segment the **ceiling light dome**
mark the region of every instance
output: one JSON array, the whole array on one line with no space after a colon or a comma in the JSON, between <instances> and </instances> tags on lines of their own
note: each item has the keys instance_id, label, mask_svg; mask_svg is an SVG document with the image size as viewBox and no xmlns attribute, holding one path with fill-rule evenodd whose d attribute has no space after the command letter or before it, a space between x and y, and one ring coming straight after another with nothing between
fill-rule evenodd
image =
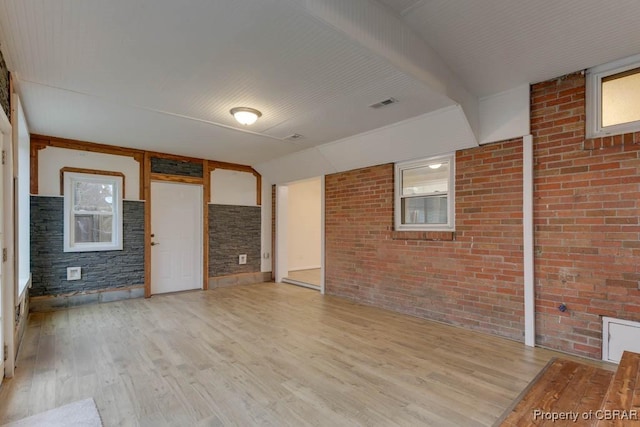
<instances>
[{"instance_id":1,"label":"ceiling light dome","mask_svg":"<svg viewBox=\"0 0 640 427\"><path fill-rule=\"evenodd\" d=\"M243 125L251 125L256 122L259 117L261 117L262 113L255 109L247 107L237 107L231 109L230 112L239 123Z\"/></svg>"}]
</instances>

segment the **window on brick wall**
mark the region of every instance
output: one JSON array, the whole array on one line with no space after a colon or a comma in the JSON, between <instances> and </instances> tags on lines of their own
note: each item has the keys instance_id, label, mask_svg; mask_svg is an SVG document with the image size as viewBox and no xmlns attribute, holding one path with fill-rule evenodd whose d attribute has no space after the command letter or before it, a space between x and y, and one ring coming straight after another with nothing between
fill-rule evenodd
<instances>
[{"instance_id":1,"label":"window on brick wall","mask_svg":"<svg viewBox=\"0 0 640 427\"><path fill-rule=\"evenodd\" d=\"M122 250L122 195L123 179L119 176L104 176L96 174L65 172L63 177L64 199L64 252Z\"/></svg>"},{"instance_id":2,"label":"window on brick wall","mask_svg":"<svg viewBox=\"0 0 640 427\"><path fill-rule=\"evenodd\" d=\"M640 55L595 67L587 71L587 137L598 137L640 131Z\"/></svg>"},{"instance_id":3,"label":"window on brick wall","mask_svg":"<svg viewBox=\"0 0 640 427\"><path fill-rule=\"evenodd\" d=\"M442 156L419 160L399 163L395 164L395 230L423 231L454 231L454 176L455 163L454 154L446 156Z\"/></svg>"}]
</instances>

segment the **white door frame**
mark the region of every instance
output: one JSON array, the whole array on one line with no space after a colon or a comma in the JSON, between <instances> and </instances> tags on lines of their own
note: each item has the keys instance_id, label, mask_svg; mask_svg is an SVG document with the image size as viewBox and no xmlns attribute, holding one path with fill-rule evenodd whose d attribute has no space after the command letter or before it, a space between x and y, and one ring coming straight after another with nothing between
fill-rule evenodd
<instances>
[{"instance_id":1,"label":"white door frame","mask_svg":"<svg viewBox=\"0 0 640 427\"><path fill-rule=\"evenodd\" d=\"M204 196L205 186L202 184L188 183L171 180L150 180L150 188L154 184L166 184L192 186L199 187L200 191L200 205L198 209L200 220L200 229L198 233L201 239L200 246L200 251L196 258L199 260L200 273L198 281L200 287L193 289L204 289L204 278L206 273L204 269L203 255L205 242L204 241L204 216L202 207L204 203ZM154 295L153 290L153 263L151 260L151 265L149 271L149 278L150 282L149 291L151 295ZM152 234L153 232L152 226L153 220L152 221L154 204L150 202L151 209L150 214L151 220L149 224ZM149 197L151 200L151 188L149 191ZM150 255L149 260L153 259Z\"/></svg>"},{"instance_id":2,"label":"white door frame","mask_svg":"<svg viewBox=\"0 0 640 427\"><path fill-rule=\"evenodd\" d=\"M12 127L4 111L0 108L0 130L1 136L0 147L5 153L5 163L1 174L0 174L2 194L2 221L0 221L0 233L2 233L2 247L8 248L8 255L12 253L14 218L13 199L14 182L13 175L13 156ZM2 356L4 365L0 375L9 378L13 377L15 366L15 325L14 316L16 292L13 271L13 257L9 256L6 262L2 263L0 283L0 292L2 292L2 312L0 316L2 320L2 334L4 342L0 343L8 352Z\"/></svg>"},{"instance_id":3,"label":"white door frame","mask_svg":"<svg viewBox=\"0 0 640 427\"><path fill-rule=\"evenodd\" d=\"M287 231L288 225L288 185L289 183L276 185L275 195L276 199L276 208L275 253L275 281L279 283L288 275L288 235ZM325 294L325 175L319 177L321 184L321 272L320 293Z\"/></svg>"},{"instance_id":4,"label":"white door frame","mask_svg":"<svg viewBox=\"0 0 640 427\"><path fill-rule=\"evenodd\" d=\"M275 279L279 284L288 274L288 246L287 242L288 236L287 226L288 220L288 187L285 185L276 185L276 227L275 238L276 242L275 247Z\"/></svg>"}]
</instances>

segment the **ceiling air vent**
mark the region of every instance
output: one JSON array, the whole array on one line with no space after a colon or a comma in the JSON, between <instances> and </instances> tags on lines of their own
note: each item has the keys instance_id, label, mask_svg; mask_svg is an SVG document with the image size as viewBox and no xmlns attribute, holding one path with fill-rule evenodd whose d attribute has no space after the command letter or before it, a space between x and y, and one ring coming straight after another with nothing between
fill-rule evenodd
<instances>
[{"instance_id":1,"label":"ceiling air vent","mask_svg":"<svg viewBox=\"0 0 640 427\"><path fill-rule=\"evenodd\" d=\"M284 138L285 140L296 141L303 138L304 137L300 134L296 133L293 134L288 136Z\"/></svg>"},{"instance_id":2,"label":"ceiling air vent","mask_svg":"<svg viewBox=\"0 0 640 427\"><path fill-rule=\"evenodd\" d=\"M398 102L398 100L392 97L371 105L368 107L376 109L384 107Z\"/></svg>"}]
</instances>

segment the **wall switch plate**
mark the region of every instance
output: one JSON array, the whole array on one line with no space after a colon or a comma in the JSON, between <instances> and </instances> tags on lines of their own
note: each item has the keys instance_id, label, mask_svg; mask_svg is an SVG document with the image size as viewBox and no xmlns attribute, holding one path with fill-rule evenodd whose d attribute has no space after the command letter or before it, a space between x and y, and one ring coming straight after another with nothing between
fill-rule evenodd
<instances>
[{"instance_id":1,"label":"wall switch plate","mask_svg":"<svg viewBox=\"0 0 640 427\"><path fill-rule=\"evenodd\" d=\"M69 281L76 280L80 280L81 278L81 267L68 267L67 270L67 280Z\"/></svg>"},{"instance_id":2,"label":"wall switch plate","mask_svg":"<svg viewBox=\"0 0 640 427\"><path fill-rule=\"evenodd\" d=\"M247 256L246 254L243 254L239 255L238 263L241 265L243 265L247 263Z\"/></svg>"}]
</instances>

